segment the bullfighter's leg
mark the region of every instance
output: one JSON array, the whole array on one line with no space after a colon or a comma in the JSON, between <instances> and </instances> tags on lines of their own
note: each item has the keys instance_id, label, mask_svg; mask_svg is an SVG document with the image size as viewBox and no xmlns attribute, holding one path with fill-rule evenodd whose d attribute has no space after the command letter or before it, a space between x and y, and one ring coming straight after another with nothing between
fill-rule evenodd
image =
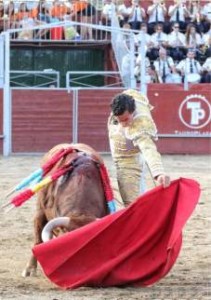
<instances>
[{"instance_id":1,"label":"bullfighter's leg","mask_svg":"<svg viewBox=\"0 0 211 300\"><path fill-rule=\"evenodd\" d=\"M47 222L47 220L43 211L38 211L34 219L34 245L36 245L42 243L41 234L43 229ZM37 261L33 254L31 256L27 264L25 269L23 270L22 275L23 277L34 276L36 275L37 265Z\"/></svg>"}]
</instances>

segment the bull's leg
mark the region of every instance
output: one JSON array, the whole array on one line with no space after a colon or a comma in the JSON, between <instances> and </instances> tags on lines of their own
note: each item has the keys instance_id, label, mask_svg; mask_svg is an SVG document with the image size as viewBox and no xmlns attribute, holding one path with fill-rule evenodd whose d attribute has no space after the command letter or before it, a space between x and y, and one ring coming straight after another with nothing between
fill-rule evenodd
<instances>
[{"instance_id":1,"label":"bull's leg","mask_svg":"<svg viewBox=\"0 0 211 300\"><path fill-rule=\"evenodd\" d=\"M39 211L35 217L34 222L34 245L36 245L42 243L41 236L42 230L45 225L47 222L47 220L44 213L41 211ZM23 277L34 276L36 275L37 265L37 261L33 254L31 256L27 264L25 269L23 270L22 275Z\"/></svg>"}]
</instances>

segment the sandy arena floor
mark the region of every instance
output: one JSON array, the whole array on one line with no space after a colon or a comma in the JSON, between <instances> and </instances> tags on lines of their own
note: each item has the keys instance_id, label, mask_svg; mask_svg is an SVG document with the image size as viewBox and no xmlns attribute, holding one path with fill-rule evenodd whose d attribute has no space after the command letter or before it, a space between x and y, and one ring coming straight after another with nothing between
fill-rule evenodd
<instances>
[{"instance_id":1,"label":"sandy arena floor","mask_svg":"<svg viewBox=\"0 0 211 300\"><path fill-rule=\"evenodd\" d=\"M5 300L73 300L140 300L144 299L155 300L210 300L211 298L211 157L207 156L180 156L163 156L163 160L167 171L173 179L180 177L185 177L195 179L200 182L201 186L202 192L199 204L185 227L183 238L183 247L176 264L168 275L158 283L152 287L148 288L108 288L104 289L96 288L82 288L75 290L70 290L64 291L59 289L45 278L39 266L37 277L31 278L22 278L21 273L24 268L29 256L31 252L33 228L33 216L35 208L35 199L32 199L22 207L14 209L7 214L0 212L0 299ZM12 156L8 158L0 157L0 188L1 202L2 204L4 194L22 179L38 168L41 156ZM105 162L113 179L114 171L110 156L104 154Z\"/></svg>"}]
</instances>

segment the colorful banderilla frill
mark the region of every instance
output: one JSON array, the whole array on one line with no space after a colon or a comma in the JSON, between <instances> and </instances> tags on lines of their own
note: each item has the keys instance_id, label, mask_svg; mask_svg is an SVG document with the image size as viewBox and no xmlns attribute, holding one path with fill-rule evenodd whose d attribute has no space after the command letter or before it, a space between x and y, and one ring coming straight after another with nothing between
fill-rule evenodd
<instances>
[{"instance_id":1,"label":"colorful banderilla frill","mask_svg":"<svg viewBox=\"0 0 211 300\"><path fill-rule=\"evenodd\" d=\"M7 211L15 207L21 206L21 205L28 200L35 194L45 186L51 183L56 180L63 175L68 171L70 171L73 167L73 159L70 163L66 163L63 167L59 168L52 174L46 177L45 177L55 165L59 160L68 154L75 152L81 152L74 148L70 147L68 148L62 149L55 154L51 159L40 168L24 179L7 194L6 197L7 198L15 192L21 190L25 188L31 184L35 184L31 188L25 189L27 190L21 192L12 198L9 202L2 206L3 208L7 207ZM103 185L108 206L110 213L114 213L116 210L116 208L114 200L113 193L110 183L109 177L105 165L99 162L99 169Z\"/></svg>"}]
</instances>

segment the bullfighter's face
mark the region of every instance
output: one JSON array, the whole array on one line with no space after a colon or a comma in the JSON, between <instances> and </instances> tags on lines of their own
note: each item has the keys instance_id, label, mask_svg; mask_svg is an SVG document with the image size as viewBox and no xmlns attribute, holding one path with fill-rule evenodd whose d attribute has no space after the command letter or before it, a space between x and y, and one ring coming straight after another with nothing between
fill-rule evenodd
<instances>
[{"instance_id":1,"label":"bullfighter's face","mask_svg":"<svg viewBox=\"0 0 211 300\"><path fill-rule=\"evenodd\" d=\"M133 118L133 113L131 113L127 111L126 110L123 114L116 116L116 119L118 122L122 127L126 127L130 126L131 122L132 124Z\"/></svg>"}]
</instances>

